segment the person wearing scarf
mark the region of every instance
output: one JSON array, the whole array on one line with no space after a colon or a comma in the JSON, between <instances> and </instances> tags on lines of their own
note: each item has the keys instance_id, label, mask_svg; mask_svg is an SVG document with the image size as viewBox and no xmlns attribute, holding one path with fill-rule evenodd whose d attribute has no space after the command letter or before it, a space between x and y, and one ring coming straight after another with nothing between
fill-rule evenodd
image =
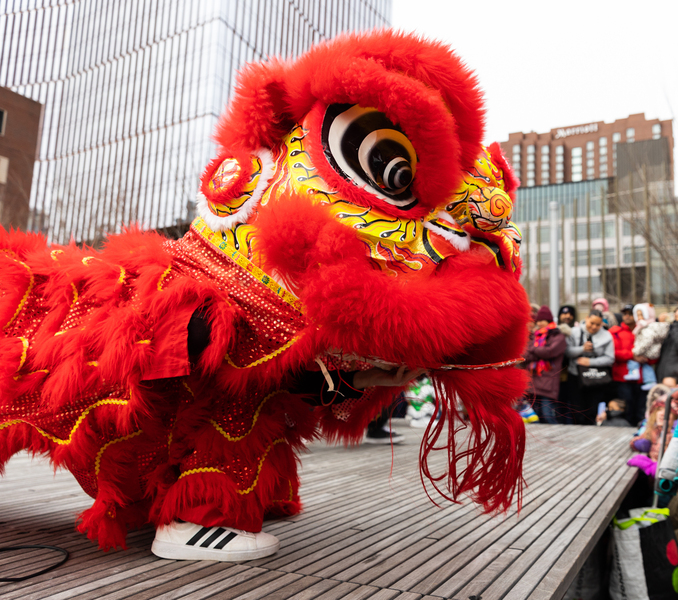
<instances>
[{"instance_id":1,"label":"person wearing scarf","mask_svg":"<svg viewBox=\"0 0 678 600\"><path fill-rule=\"evenodd\" d=\"M535 330L531 333L525 355L532 381L530 395L534 400L535 407L542 422L557 424L555 405L558 399L560 383L560 374L563 359L567 344L565 337L553 321L553 316L548 306L541 306L536 316Z\"/></svg>"}]
</instances>

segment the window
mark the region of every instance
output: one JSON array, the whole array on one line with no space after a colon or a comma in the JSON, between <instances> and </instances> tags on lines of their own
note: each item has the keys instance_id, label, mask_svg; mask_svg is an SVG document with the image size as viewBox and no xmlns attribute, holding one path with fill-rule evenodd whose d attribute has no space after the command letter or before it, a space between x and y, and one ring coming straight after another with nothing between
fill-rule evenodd
<instances>
[{"instance_id":1,"label":"window","mask_svg":"<svg viewBox=\"0 0 678 600\"><path fill-rule=\"evenodd\" d=\"M535 145L532 144L527 147L527 174L526 187L533 187L535 184Z\"/></svg>"},{"instance_id":2,"label":"window","mask_svg":"<svg viewBox=\"0 0 678 600\"><path fill-rule=\"evenodd\" d=\"M661 135L661 124L657 123L658 124L653 124L652 129L652 138L653 140L660 139Z\"/></svg>"},{"instance_id":3,"label":"window","mask_svg":"<svg viewBox=\"0 0 678 600\"><path fill-rule=\"evenodd\" d=\"M547 144L541 147L541 185L548 185L550 182L550 148Z\"/></svg>"},{"instance_id":4,"label":"window","mask_svg":"<svg viewBox=\"0 0 678 600\"><path fill-rule=\"evenodd\" d=\"M586 143L586 167L587 165L586 178L589 179L595 179L595 163L594 158L595 144L592 140Z\"/></svg>"},{"instance_id":5,"label":"window","mask_svg":"<svg viewBox=\"0 0 678 600\"><path fill-rule=\"evenodd\" d=\"M546 224L548 225L542 225L539 232L540 238L539 236L539 241L540 243L549 242L551 234L550 224Z\"/></svg>"},{"instance_id":6,"label":"window","mask_svg":"<svg viewBox=\"0 0 678 600\"><path fill-rule=\"evenodd\" d=\"M584 293L588 292L589 278L587 277L578 277L576 281L577 281L577 293ZM590 280L591 284L591 293L598 293L602 291L602 287L600 278L596 276L592 276ZM574 289L574 279L573 281L573 291Z\"/></svg>"},{"instance_id":7,"label":"window","mask_svg":"<svg viewBox=\"0 0 678 600\"><path fill-rule=\"evenodd\" d=\"M560 145L556 147L556 183L563 183L564 179L564 146Z\"/></svg>"},{"instance_id":8,"label":"window","mask_svg":"<svg viewBox=\"0 0 678 600\"><path fill-rule=\"evenodd\" d=\"M574 229L574 224L572 224L572 239L581 240L587 240L587 222L577 222L576 233ZM590 223L590 235L591 239L599 239L601 236L601 224L598 220Z\"/></svg>"},{"instance_id":9,"label":"window","mask_svg":"<svg viewBox=\"0 0 678 600\"><path fill-rule=\"evenodd\" d=\"M615 237L615 221L605 221L605 238L610 239L611 239Z\"/></svg>"},{"instance_id":10,"label":"window","mask_svg":"<svg viewBox=\"0 0 678 600\"><path fill-rule=\"evenodd\" d=\"M607 163L608 155L607 138L601 137L599 140L599 177L603 178L607 177L608 173L607 169L608 165Z\"/></svg>"},{"instance_id":11,"label":"window","mask_svg":"<svg viewBox=\"0 0 678 600\"><path fill-rule=\"evenodd\" d=\"M5 133L6 117L6 111L1 109L0 110L0 136L4 135Z\"/></svg>"},{"instance_id":12,"label":"window","mask_svg":"<svg viewBox=\"0 0 678 600\"><path fill-rule=\"evenodd\" d=\"M645 263L645 247L635 247L635 261L631 261L632 253L632 248L628 246L623 248L623 263L629 264L633 262L638 263Z\"/></svg>"},{"instance_id":13,"label":"window","mask_svg":"<svg viewBox=\"0 0 678 600\"><path fill-rule=\"evenodd\" d=\"M571 182L577 182L582 181L583 177L582 170L582 147L576 147L571 149Z\"/></svg>"},{"instance_id":14,"label":"window","mask_svg":"<svg viewBox=\"0 0 678 600\"><path fill-rule=\"evenodd\" d=\"M616 146L621 140L621 133L615 132L612 137L613 147L613 175L616 174L617 166L617 151Z\"/></svg>"},{"instance_id":15,"label":"window","mask_svg":"<svg viewBox=\"0 0 678 600\"><path fill-rule=\"evenodd\" d=\"M3 156L0 156L0 184L5 185L8 179L9 159Z\"/></svg>"},{"instance_id":16,"label":"window","mask_svg":"<svg viewBox=\"0 0 678 600\"><path fill-rule=\"evenodd\" d=\"M633 128L627 128L626 133L626 142L631 143L635 141L635 129Z\"/></svg>"},{"instance_id":17,"label":"window","mask_svg":"<svg viewBox=\"0 0 678 600\"><path fill-rule=\"evenodd\" d=\"M513 146L512 161L512 166L518 176L520 177L521 163L521 145L517 144Z\"/></svg>"},{"instance_id":18,"label":"window","mask_svg":"<svg viewBox=\"0 0 678 600\"><path fill-rule=\"evenodd\" d=\"M630 236L635 234L636 233L632 231L632 226L631 222L624 220L623 223L622 232L624 236Z\"/></svg>"}]
</instances>

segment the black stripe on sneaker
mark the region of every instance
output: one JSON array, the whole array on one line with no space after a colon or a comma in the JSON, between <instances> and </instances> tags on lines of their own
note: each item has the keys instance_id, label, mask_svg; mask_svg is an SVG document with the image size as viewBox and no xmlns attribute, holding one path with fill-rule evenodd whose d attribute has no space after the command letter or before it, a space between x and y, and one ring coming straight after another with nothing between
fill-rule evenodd
<instances>
[{"instance_id":1,"label":"black stripe on sneaker","mask_svg":"<svg viewBox=\"0 0 678 600\"><path fill-rule=\"evenodd\" d=\"M202 543L199 545L202 547L208 547L226 531L223 527L219 527Z\"/></svg>"},{"instance_id":2,"label":"black stripe on sneaker","mask_svg":"<svg viewBox=\"0 0 678 600\"><path fill-rule=\"evenodd\" d=\"M233 532L229 532L225 537L214 546L214 549L221 549L239 534Z\"/></svg>"},{"instance_id":3,"label":"black stripe on sneaker","mask_svg":"<svg viewBox=\"0 0 678 600\"><path fill-rule=\"evenodd\" d=\"M192 546L194 545L212 529L211 527L203 527L185 544L188 545Z\"/></svg>"}]
</instances>

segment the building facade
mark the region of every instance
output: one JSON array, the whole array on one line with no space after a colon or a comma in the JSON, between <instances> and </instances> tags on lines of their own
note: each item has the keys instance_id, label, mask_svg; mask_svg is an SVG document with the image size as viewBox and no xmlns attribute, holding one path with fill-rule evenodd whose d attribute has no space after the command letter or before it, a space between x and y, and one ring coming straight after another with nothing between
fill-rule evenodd
<instances>
[{"instance_id":1,"label":"building facade","mask_svg":"<svg viewBox=\"0 0 678 600\"><path fill-rule=\"evenodd\" d=\"M642 113L617 120L612 123L598 122L552 129L546 133L510 133L508 141L501 144L504 153L510 160L524 187L539 186L608 178L617 175L617 144L666 138L669 150L669 165L673 164L673 147L672 120L647 120ZM669 172L669 180L674 176Z\"/></svg>"},{"instance_id":2,"label":"building facade","mask_svg":"<svg viewBox=\"0 0 678 600\"><path fill-rule=\"evenodd\" d=\"M107 233L119 231L122 225L137 222L146 228L179 229L191 220L199 176L215 151L210 135L233 90L236 72L244 63L272 56L293 57L308 49L312 44L347 30L362 30L389 25L392 0L270 0L230 0L224 3L217 0L123 0L103 4L94 0L17 0L0 3L0 85L44 105L42 135L30 197L29 229L45 233L52 242L65 243L73 236L77 242L98 243Z\"/></svg>"},{"instance_id":3,"label":"building facade","mask_svg":"<svg viewBox=\"0 0 678 600\"><path fill-rule=\"evenodd\" d=\"M30 198L34 168L38 147L43 105L39 103L15 93L8 89L0 87L0 223L6 230L11 227L25 229L28 225Z\"/></svg>"},{"instance_id":4,"label":"building facade","mask_svg":"<svg viewBox=\"0 0 678 600\"><path fill-rule=\"evenodd\" d=\"M649 301L659 305L667 305L678 300L678 289L670 272L671 266L655 248L678 242L670 231L661 242L662 222L674 220L675 206L672 167L672 121L646 120L643 115L633 115L610 124L598 123L553 129L547 134L515 133L501 146L521 178L522 186L518 191L514 219L523 232L522 254L524 266L521 280L532 301L542 304L549 302L549 273L551 253L550 204L556 200L558 207L558 237L560 302L589 307L594 297L605 296L618 308L622 304ZM647 243L650 236L661 244L654 247Z\"/></svg>"}]
</instances>

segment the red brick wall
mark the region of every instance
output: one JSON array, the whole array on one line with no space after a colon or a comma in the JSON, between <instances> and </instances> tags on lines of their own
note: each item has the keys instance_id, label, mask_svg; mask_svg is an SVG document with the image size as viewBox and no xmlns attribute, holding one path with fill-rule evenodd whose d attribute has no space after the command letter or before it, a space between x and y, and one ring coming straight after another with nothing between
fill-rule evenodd
<instances>
[{"instance_id":1,"label":"red brick wall","mask_svg":"<svg viewBox=\"0 0 678 600\"><path fill-rule=\"evenodd\" d=\"M6 88L0 88L0 110L4 110L4 135L0 135L0 155L9 159L8 179L6 185L0 184L0 224L7 229L11 226L25 229L28 221L29 202L34 165L38 149L42 112L41 104L17 94Z\"/></svg>"}]
</instances>

